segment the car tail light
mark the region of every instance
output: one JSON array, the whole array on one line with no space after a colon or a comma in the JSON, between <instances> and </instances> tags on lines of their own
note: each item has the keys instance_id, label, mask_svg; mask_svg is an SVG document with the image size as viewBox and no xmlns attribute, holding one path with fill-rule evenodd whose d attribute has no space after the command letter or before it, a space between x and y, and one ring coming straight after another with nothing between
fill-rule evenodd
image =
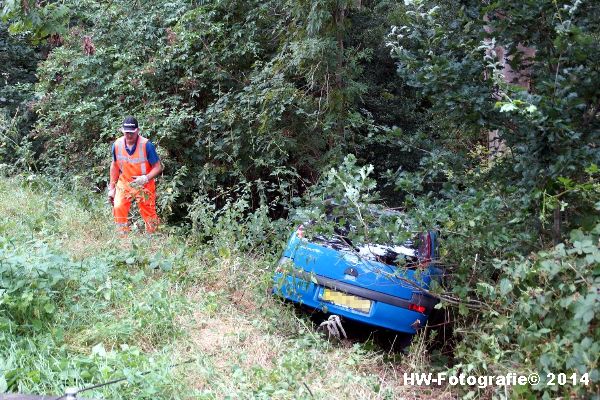
<instances>
[{"instance_id":1,"label":"car tail light","mask_svg":"<svg viewBox=\"0 0 600 400\"><path fill-rule=\"evenodd\" d=\"M418 312L424 314L426 310L426 307L411 303L408 308L409 310Z\"/></svg>"},{"instance_id":2,"label":"car tail light","mask_svg":"<svg viewBox=\"0 0 600 400\"><path fill-rule=\"evenodd\" d=\"M430 233L420 234L419 247L418 251L419 255L419 267L425 268L431 260L432 241Z\"/></svg>"},{"instance_id":3,"label":"car tail light","mask_svg":"<svg viewBox=\"0 0 600 400\"><path fill-rule=\"evenodd\" d=\"M297 237L302 238L304 238L304 229L303 225L300 225L297 230L296 233Z\"/></svg>"}]
</instances>

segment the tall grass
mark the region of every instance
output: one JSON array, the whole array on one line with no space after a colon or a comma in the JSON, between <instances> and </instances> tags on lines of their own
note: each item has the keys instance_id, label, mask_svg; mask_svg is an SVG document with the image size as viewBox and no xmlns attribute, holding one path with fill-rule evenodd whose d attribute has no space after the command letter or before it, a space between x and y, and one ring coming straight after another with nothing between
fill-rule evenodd
<instances>
[{"instance_id":1,"label":"tall grass","mask_svg":"<svg viewBox=\"0 0 600 400\"><path fill-rule=\"evenodd\" d=\"M130 384L106 388L97 393L107 398L184 398L186 393L169 378L171 372L168 366L177 358L173 352L174 344L182 332L176 323L176 317L188 310L184 293L174 291L169 275L146 267L135 254L150 244L136 245L136 250L122 248L115 237L104 205L93 194L31 176L27 178L0 179L0 277L3 289L0 304L0 390L32 393L60 394L68 386L82 387L120 376L128 376ZM137 381L140 373L149 369L158 370Z\"/></svg>"}]
</instances>

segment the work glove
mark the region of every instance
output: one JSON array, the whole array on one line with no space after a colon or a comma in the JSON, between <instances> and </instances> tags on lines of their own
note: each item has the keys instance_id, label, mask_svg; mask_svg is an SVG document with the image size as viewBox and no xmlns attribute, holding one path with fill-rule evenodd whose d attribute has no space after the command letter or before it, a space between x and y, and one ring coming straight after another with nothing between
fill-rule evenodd
<instances>
[{"instance_id":1,"label":"work glove","mask_svg":"<svg viewBox=\"0 0 600 400\"><path fill-rule=\"evenodd\" d=\"M138 187L140 187L148 183L149 179L148 179L147 175L140 175L142 176L137 176L133 177L134 179L131 184L131 186Z\"/></svg>"},{"instance_id":2,"label":"work glove","mask_svg":"<svg viewBox=\"0 0 600 400\"><path fill-rule=\"evenodd\" d=\"M114 206L115 188L113 188L108 190L108 200L110 203L110 204Z\"/></svg>"}]
</instances>

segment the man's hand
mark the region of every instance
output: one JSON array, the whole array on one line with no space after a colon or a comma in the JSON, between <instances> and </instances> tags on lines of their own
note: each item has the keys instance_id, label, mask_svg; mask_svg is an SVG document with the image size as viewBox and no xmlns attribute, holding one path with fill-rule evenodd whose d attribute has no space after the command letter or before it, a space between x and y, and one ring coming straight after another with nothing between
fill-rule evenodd
<instances>
[{"instance_id":1,"label":"man's hand","mask_svg":"<svg viewBox=\"0 0 600 400\"><path fill-rule=\"evenodd\" d=\"M140 176L135 176L133 177L134 179L131 184L131 186L138 187L140 187L148 183L149 181L147 175L142 175Z\"/></svg>"},{"instance_id":2,"label":"man's hand","mask_svg":"<svg viewBox=\"0 0 600 400\"><path fill-rule=\"evenodd\" d=\"M109 187L108 194L108 200L110 203L110 204L114 206L115 188L110 189Z\"/></svg>"}]
</instances>

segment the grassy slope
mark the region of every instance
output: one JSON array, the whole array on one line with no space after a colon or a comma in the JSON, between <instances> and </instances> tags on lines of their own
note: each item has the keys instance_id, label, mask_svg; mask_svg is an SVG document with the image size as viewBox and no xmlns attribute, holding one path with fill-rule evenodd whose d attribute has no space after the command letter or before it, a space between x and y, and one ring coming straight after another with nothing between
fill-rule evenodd
<instances>
[{"instance_id":1,"label":"grassy slope","mask_svg":"<svg viewBox=\"0 0 600 400\"><path fill-rule=\"evenodd\" d=\"M178 231L166 229L151 238L136 232L124 243L115 237L108 207L98 196L73 187L58 189L43 182L0 178L0 235L19 237L17 241L35 250L31 243L46 242L55 252L64 253L72 260L105 266L90 269L99 274L95 290L63 300L54 317L40 329L12 335L0 342L1 350L20 355L4 359L4 370L20 371L12 388L27 392L58 393L67 385L84 386L126 374L131 382L100 390L87 396L113 398L281 398L343 398L452 397L446 392L415 391L401 386L402 374L417 357L394 362L384 354L357 343L330 343L317 334L312 323L290 307L266 295L273 261L269 257L218 251L210 246L195 243L193 238ZM193 363L172 369L169 364L195 358ZM143 377L135 372L156 367L157 372ZM40 370L38 376L27 375L32 370Z\"/></svg>"}]
</instances>

